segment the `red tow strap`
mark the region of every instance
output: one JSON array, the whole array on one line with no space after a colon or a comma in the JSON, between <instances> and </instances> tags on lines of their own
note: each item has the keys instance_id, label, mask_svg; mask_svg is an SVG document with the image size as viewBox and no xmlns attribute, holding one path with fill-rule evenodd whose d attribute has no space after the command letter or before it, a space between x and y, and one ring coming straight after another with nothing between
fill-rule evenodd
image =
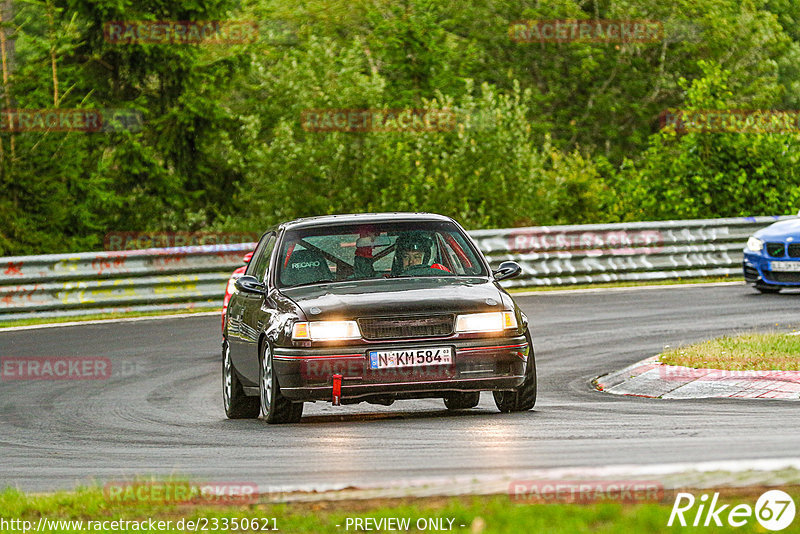
<instances>
[{"instance_id":1,"label":"red tow strap","mask_svg":"<svg viewBox=\"0 0 800 534\"><path fill-rule=\"evenodd\" d=\"M335 406L339 406L341 399L341 392L342 374L334 374L332 378L333 378L332 403Z\"/></svg>"}]
</instances>

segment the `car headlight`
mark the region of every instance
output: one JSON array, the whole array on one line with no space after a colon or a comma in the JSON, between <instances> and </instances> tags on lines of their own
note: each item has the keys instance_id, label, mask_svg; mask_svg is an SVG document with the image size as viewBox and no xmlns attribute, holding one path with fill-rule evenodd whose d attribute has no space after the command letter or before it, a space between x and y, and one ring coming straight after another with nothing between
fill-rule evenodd
<instances>
[{"instance_id":1,"label":"car headlight","mask_svg":"<svg viewBox=\"0 0 800 534\"><path fill-rule=\"evenodd\" d=\"M361 335L358 325L355 321L313 321L309 322L298 322L294 324L293 329L292 338L296 340L329 341L336 340L359 339Z\"/></svg>"},{"instance_id":2,"label":"car headlight","mask_svg":"<svg viewBox=\"0 0 800 534\"><path fill-rule=\"evenodd\" d=\"M457 316L456 325L456 332L461 333L488 332L500 332L509 329L516 329L518 325L513 311L506 311L504 312L497 312L466 314Z\"/></svg>"},{"instance_id":3,"label":"car headlight","mask_svg":"<svg viewBox=\"0 0 800 534\"><path fill-rule=\"evenodd\" d=\"M762 250L764 243L761 239L751 236L748 240L746 246L747 249L753 252L759 252Z\"/></svg>"}]
</instances>

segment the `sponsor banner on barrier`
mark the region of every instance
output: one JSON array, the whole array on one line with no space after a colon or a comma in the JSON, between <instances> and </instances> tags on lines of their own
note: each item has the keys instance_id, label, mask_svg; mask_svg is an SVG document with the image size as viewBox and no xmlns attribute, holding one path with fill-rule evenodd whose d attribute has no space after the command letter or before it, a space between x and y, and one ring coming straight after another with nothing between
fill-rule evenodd
<instances>
[{"instance_id":1,"label":"sponsor banner on barrier","mask_svg":"<svg viewBox=\"0 0 800 534\"><path fill-rule=\"evenodd\" d=\"M645 43L661 42L664 38L664 30L663 25L660 21L635 19L627 20L599 20L523 20L512 22L509 27L509 36L511 40L520 43L557 43L572 42L595 43L629 43L636 42Z\"/></svg>"},{"instance_id":2,"label":"sponsor banner on barrier","mask_svg":"<svg viewBox=\"0 0 800 534\"><path fill-rule=\"evenodd\" d=\"M509 484L509 496L514 502L536 503L579 503L584 504L599 501L613 501L627 503L660 502L664 497L664 489L663 484L657 481L627 480L515 480Z\"/></svg>"}]
</instances>

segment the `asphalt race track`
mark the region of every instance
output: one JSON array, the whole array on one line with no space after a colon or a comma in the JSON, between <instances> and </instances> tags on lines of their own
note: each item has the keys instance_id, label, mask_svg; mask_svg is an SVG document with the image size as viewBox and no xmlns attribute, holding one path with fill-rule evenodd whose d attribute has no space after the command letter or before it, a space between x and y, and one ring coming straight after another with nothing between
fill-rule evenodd
<instances>
[{"instance_id":1,"label":"asphalt race track","mask_svg":"<svg viewBox=\"0 0 800 534\"><path fill-rule=\"evenodd\" d=\"M113 362L109 380L79 381L0 381L0 486L9 485L32 491L73 488L77 483L101 482L139 475L190 475L206 481L248 481L265 488L359 486L433 477L505 475L538 468L781 458L797 457L800 446L800 403L763 400L665 400L623 397L593 391L589 382L596 376L656 354L664 347L752 329L788 330L800 326L800 294L760 295L743 285L540 293L517 297L533 324L539 379L539 400L533 412L499 415L489 394L484 393L479 408L450 415L440 400L400 401L389 408L364 404L336 408L322 403L308 404L300 425L268 425L261 420L231 421L225 419L220 396L219 316L88 325L0 333L0 356L105 356Z\"/></svg>"}]
</instances>

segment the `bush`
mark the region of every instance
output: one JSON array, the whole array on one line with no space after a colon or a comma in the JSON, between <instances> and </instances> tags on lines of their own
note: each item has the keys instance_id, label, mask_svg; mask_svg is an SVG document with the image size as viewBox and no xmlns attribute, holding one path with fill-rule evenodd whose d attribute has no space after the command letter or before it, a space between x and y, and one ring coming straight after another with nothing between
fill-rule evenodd
<instances>
[{"instance_id":1,"label":"bush","mask_svg":"<svg viewBox=\"0 0 800 534\"><path fill-rule=\"evenodd\" d=\"M388 109L390 98L385 92L386 82L374 71L369 76L368 61L359 45L340 51L332 41L314 39L310 48L267 67L254 69L260 75L259 83L267 95L262 104L251 108L253 128L249 131L254 149L246 153L246 174L239 187L235 204L247 207L244 213L228 219L220 225L228 229L257 231L270 224L296 217L336 213L379 211L429 211L450 215L471 228L585 222L601 219L606 189L599 165L579 152L561 153L547 141L543 147L534 138L530 122L531 91L522 91L517 83L509 94L499 93L486 82L478 89L468 80L463 95L457 99L441 94L419 106L429 110L448 109L456 116L458 124L452 131L410 132L305 132L299 122L304 109L335 108L358 109L369 108ZM319 84L323 74L338 71L342 76L327 79L324 92ZM282 115L273 127L272 116Z\"/></svg>"},{"instance_id":2,"label":"bush","mask_svg":"<svg viewBox=\"0 0 800 534\"><path fill-rule=\"evenodd\" d=\"M636 164L628 163L618 177L617 188L620 194L614 209L619 217L628 220L693 219L787 213L795 213L800 199L800 167L798 167L800 136L789 133L718 133L698 132L679 135L671 127L651 136L649 148ZM738 107L727 84L729 73L710 63L701 63L705 75L691 83L681 80L687 91L686 110L734 109Z\"/></svg>"}]
</instances>

